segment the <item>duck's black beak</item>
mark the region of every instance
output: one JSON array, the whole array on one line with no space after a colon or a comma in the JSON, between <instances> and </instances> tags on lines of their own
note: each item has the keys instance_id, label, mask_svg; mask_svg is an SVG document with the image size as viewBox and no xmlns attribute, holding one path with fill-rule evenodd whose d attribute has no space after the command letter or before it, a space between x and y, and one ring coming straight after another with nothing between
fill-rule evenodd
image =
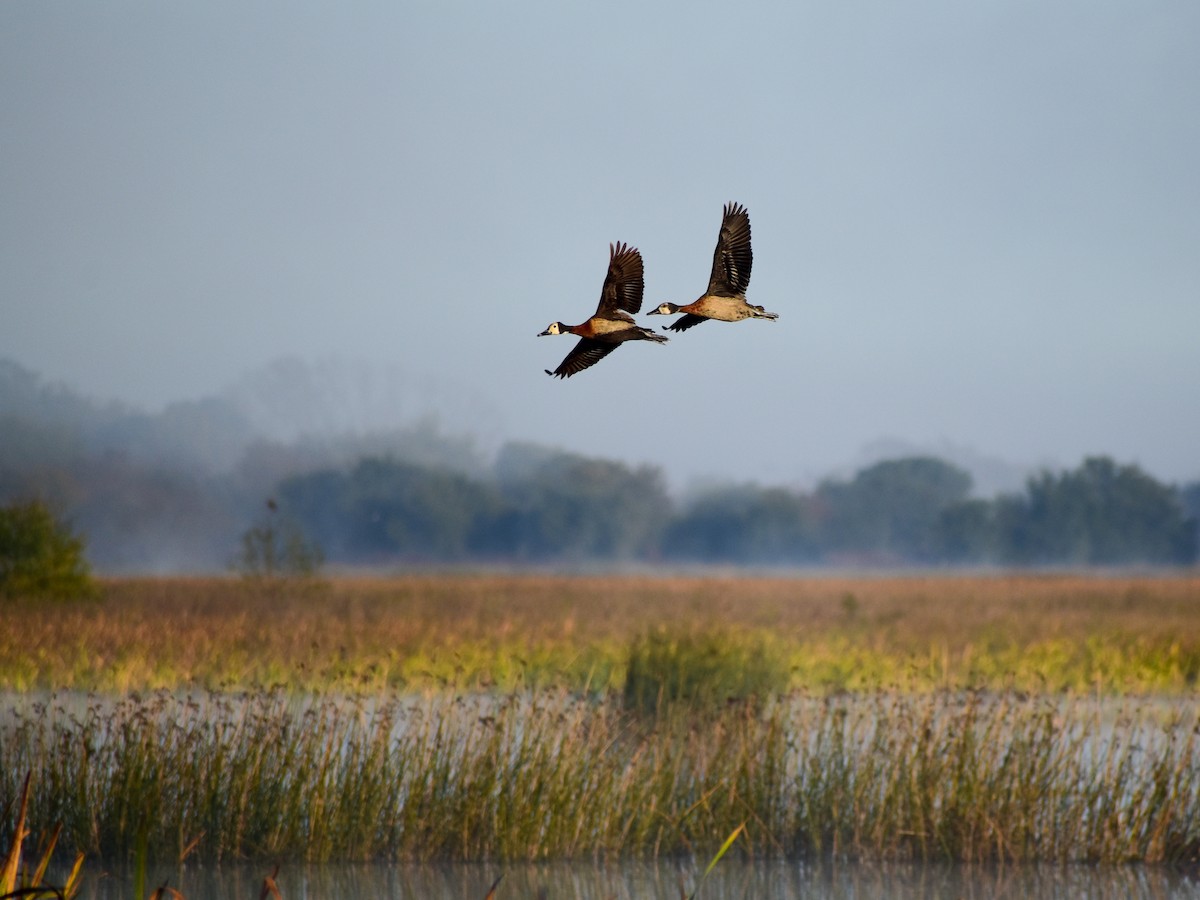
<instances>
[{"instance_id":1,"label":"duck's black beak","mask_svg":"<svg viewBox=\"0 0 1200 900\"><path fill-rule=\"evenodd\" d=\"M549 329L539 332L537 336L545 336L550 335L550 333Z\"/></svg>"},{"instance_id":2,"label":"duck's black beak","mask_svg":"<svg viewBox=\"0 0 1200 900\"><path fill-rule=\"evenodd\" d=\"M647 315L653 315L662 314L662 309L656 307L646 312Z\"/></svg>"}]
</instances>

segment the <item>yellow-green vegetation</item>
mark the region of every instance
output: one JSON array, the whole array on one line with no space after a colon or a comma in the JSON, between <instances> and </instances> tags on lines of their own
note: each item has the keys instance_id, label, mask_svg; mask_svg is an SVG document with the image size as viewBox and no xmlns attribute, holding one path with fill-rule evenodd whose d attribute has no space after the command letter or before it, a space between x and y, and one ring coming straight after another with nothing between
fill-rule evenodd
<instances>
[{"instance_id":1,"label":"yellow-green vegetation","mask_svg":"<svg viewBox=\"0 0 1200 900\"><path fill-rule=\"evenodd\" d=\"M683 706L699 713L719 708L724 701L747 702L757 707L770 698L786 692L789 680L785 657L776 643L715 630L675 632L660 628L634 640L629 650L622 694L626 708L645 713L657 714L673 706Z\"/></svg>"},{"instance_id":2,"label":"yellow-green vegetation","mask_svg":"<svg viewBox=\"0 0 1200 900\"><path fill-rule=\"evenodd\" d=\"M282 685L293 692L411 690L439 687L514 689L546 686L622 690L633 651L650 640L718 641L712 650L736 665L749 654L781 661L788 688L818 691L969 688L1193 694L1200 674L1200 576L1121 578L1056 576L832 578L696 578L451 575L348 580L260 589L237 578L105 580L100 601L74 604L22 601L0 606L0 689L70 688L108 692L189 687L229 690Z\"/></svg>"},{"instance_id":3,"label":"yellow-green vegetation","mask_svg":"<svg viewBox=\"0 0 1200 900\"><path fill-rule=\"evenodd\" d=\"M89 595L93 589L89 567L85 558L83 540L72 533L67 525L57 520L46 505L37 500L0 506L0 597L33 596L44 598L63 598Z\"/></svg>"},{"instance_id":4,"label":"yellow-green vegetation","mask_svg":"<svg viewBox=\"0 0 1200 900\"><path fill-rule=\"evenodd\" d=\"M746 704L727 705L701 720L676 708L650 719L631 715L619 704L548 690L536 694L298 699L282 693L182 696L164 693L111 701L56 698L10 724L0 751L0 795L12 797L18 772L34 772L30 814L40 821L61 821L66 844L104 860L199 859L397 860L466 859L505 861L710 853L744 822L742 852L770 856L987 861L1195 861L1200 855L1200 722L1195 705L1127 699L1071 699L971 692L901 693L783 698L758 711Z\"/></svg>"},{"instance_id":5,"label":"yellow-green vegetation","mask_svg":"<svg viewBox=\"0 0 1200 900\"><path fill-rule=\"evenodd\" d=\"M19 598L0 608L0 686L11 695L0 716L0 810L11 807L25 772L33 772L29 814L34 821L60 824L67 849L144 868L146 859L528 860L693 854L981 861L1200 861L1200 578L1043 576L842 578L556 577L463 574L262 585L242 579L104 580L100 598L75 604ZM0 848L15 838L0 821Z\"/></svg>"}]
</instances>

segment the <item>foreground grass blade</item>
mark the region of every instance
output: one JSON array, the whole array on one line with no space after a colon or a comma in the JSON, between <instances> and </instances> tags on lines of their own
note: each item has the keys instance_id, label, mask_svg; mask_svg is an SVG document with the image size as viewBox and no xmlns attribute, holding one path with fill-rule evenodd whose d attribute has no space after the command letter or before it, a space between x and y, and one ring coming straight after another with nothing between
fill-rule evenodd
<instances>
[{"instance_id":1,"label":"foreground grass blade","mask_svg":"<svg viewBox=\"0 0 1200 900\"><path fill-rule=\"evenodd\" d=\"M277 863L271 875L265 877L260 891L259 900L282 900L282 896L276 882L280 868Z\"/></svg>"},{"instance_id":2,"label":"foreground grass blade","mask_svg":"<svg viewBox=\"0 0 1200 900\"><path fill-rule=\"evenodd\" d=\"M33 772L29 771L26 775L22 789L16 826L14 833L13 842L3 867L0 871L0 892L7 894L11 893L16 887L16 882L23 842L28 833L25 825L28 808L30 781Z\"/></svg>"},{"instance_id":3,"label":"foreground grass blade","mask_svg":"<svg viewBox=\"0 0 1200 900\"><path fill-rule=\"evenodd\" d=\"M85 857L84 853L78 853L70 874L64 886L63 891L64 900L71 900L78 892L80 888L82 872L82 868Z\"/></svg>"},{"instance_id":4,"label":"foreground grass blade","mask_svg":"<svg viewBox=\"0 0 1200 900\"><path fill-rule=\"evenodd\" d=\"M746 828L744 821L727 837L725 841L710 861L704 871L696 888L689 897L689 900L695 900L700 887L721 859L732 846L736 840Z\"/></svg>"},{"instance_id":5,"label":"foreground grass blade","mask_svg":"<svg viewBox=\"0 0 1200 900\"><path fill-rule=\"evenodd\" d=\"M31 883L33 885L42 885L44 877L61 832L62 828L61 823L55 827L47 847L38 865L35 870Z\"/></svg>"}]
</instances>

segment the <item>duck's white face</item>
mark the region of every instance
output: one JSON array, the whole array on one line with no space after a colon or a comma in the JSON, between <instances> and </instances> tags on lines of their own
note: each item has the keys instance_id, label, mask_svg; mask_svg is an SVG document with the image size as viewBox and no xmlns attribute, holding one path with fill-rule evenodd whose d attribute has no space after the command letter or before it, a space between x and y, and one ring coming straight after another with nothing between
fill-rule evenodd
<instances>
[{"instance_id":1,"label":"duck's white face","mask_svg":"<svg viewBox=\"0 0 1200 900\"><path fill-rule=\"evenodd\" d=\"M552 335L558 335L566 332L566 326L562 323L557 321L550 324L545 331L539 333L539 336Z\"/></svg>"},{"instance_id":2,"label":"duck's white face","mask_svg":"<svg viewBox=\"0 0 1200 900\"><path fill-rule=\"evenodd\" d=\"M656 314L669 315L673 314L677 311L677 307L673 304L667 302L663 302L659 306L652 310L650 314Z\"/></svg>"}]
</instances>

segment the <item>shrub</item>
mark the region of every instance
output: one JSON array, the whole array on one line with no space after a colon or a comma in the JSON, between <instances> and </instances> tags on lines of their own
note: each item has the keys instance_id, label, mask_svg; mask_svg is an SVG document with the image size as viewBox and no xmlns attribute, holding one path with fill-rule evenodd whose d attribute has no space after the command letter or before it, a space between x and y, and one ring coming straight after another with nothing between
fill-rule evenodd
<instances>
[{"instance_id":1,"label":"shrub","mask_svg":"<svg viewBox=\"0 0 1200 900\"><path fill-rule=\"evenodd\" d=\"M631 646L624 690L626 708L643 712L662 712L668 707L683 705L695 710L714 709L730 701L758 703L787 689L788 669L782 654L762 637L727 630L673 633L661 629L639 637Z\"/></svg>"},{"instance_id":2,"label":"shrub","mask_svg":"<svg viewBox=\"0 0 1200 900\"><path fill-rule=\"evenodd\" d=\"M92 595L95 589L88 564L84 556L84 540L58 521L44 504L37 500L0 506L0 596L32 596L64 598Z\"/></svg>"}]
</instances>

